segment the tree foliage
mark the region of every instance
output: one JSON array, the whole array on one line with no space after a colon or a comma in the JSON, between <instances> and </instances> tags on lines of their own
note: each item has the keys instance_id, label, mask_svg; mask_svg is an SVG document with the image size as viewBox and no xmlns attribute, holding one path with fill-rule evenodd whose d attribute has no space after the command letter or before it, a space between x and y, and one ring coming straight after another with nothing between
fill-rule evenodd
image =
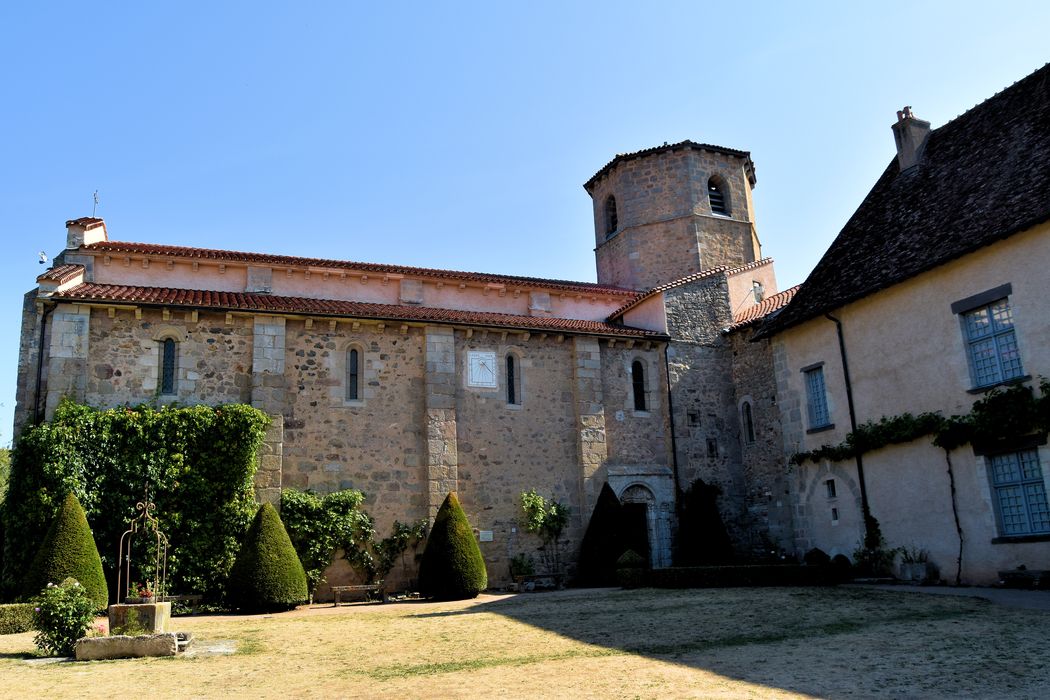
<instances>
[{"instance_id":1,"label":"tree foliage","mask_svg":"<svg viewBox=\"0 0 1050 700\"><path fill-rule=\"evenodd\" d=\"M562 549L564 544L561 540L561 536L569 520L571 509L553 498L549 500L540 495L534 489L522 493L520 497L522 508L525 514L525 527L527 531L537 534L542 541L541 554L549 574L562 574Z\"/></svg>"},{"instance_id":2,"label":"tree foliage","mask_svg":"<svg viewBox=\"0 0 1050 700\"><path fill-rule=\"evenodd\" d=\"M108 591L101 560L83 509L75 496L71 493L66 496L60 510L50 527L26 576L23 594L27 598L37 595L50 584L61 582L68 578L76 580L83 588L83 592L95 606L94 610L105 610L109 601Z\"/></svg>"},{"instance_id":3,"label":"tree foliage","mask_svg":"<svg viewBox=\"0 0 1050 700\"><path fill-rule=\"evenodd\" d=\"M487 570L472 529L467 518L454 493L449 493L437 514L423 554L420 569L420 590L423 595L440 600L456 600L474 598L487 587Z\"/></svg>"},{"instance_id":4,"label":"tree foliage","mask_svg":"<svg viewBox=\"0 0 1050 700\"><path fill-rule=\"evenodd\" d=\"M332 562L336 551L342 549L346 560L353 567L363 573L370 583L384 578L396 563L398 557L426 537L426 520L407 525L395 520L390 537L377 541L373 518L361 508L366 496L360 491L351 489L339 491L322 496L311 491L286 489L282 491L281 512L286 528L304 566L311 592L324 580L324 572Z\"/></svg>"},{"instance_id":5,"label":"tree foliage","mask_svg":"<svg viewBox=\"0 0 1050 700\"><path fill-rule=\"evenodd\" d=\"M3 590L7 596L17 595L41 534L45 532L67 493L75 493L85 511L107 574L114 581L119 540L147 488L156 505L160 528L171 541L168 563L169 589L181 593L201 593L214 600L219 597L240 542L256 510L253 485L257 452L269 420L263 412L245 405L177 407L125 407L102 411L70 402L62 402L51 421L25 430L15 450L8 495L3 505ZM156 580L155 572L134 566L151 560L149 556L133 559L132 580Z\"/></svg>"},{"instance_id":6,"label":"tree foliage","mask_svg":"<svg viewBox=\"0 0 1050 700\"><path fill-rule=\"evenodd\" d=\"M302 565L277 512L270 503L264 503L259 509L248 531L231 571L228 598L231 604L245 611L254 612L286 610L304 602L308 599L307 579Z\"/></svg>"}]
</instances>

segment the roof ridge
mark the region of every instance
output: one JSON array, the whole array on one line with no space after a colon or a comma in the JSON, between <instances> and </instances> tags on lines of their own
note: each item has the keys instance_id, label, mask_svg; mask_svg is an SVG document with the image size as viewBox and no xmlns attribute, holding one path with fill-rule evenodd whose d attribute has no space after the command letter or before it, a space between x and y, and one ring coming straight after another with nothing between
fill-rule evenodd
<instances>
[{"instance_id":1,"label":"roof ridge","mask_svg":"<svg viewBox=\"0 0 1050 700\"><path fill-rule=\"evenodd\" d=\"M88 301L160 306L189 306L227 310L247 310L260 312L368 318L377 320L431 322L479 326L496 326L538 331L656 338L664 338L662 333L599 321L556 317L538 317L500 312L478 311L409 305L285 296L253 293L98 283L83 283L70 289L55 293L52 299L74 299Z\"/></svg>"},{"instance_id":2,"label":"roof ridge","mask_svg":"<svg viewBox=\"0 0 1050 700\"><path fill-rule=\"evenodd\" d=\"M419 267L386 263L373 263L325 258L317 258L269 253L261 253L165 244L110 240L85 245L84 249L91 251L134 252L148 253L145 249L155 249L154 254L192 257L192 253L205 254L219 259L240 260L246 262L262 259L282 262L287 265L308 265L340 267L350 269L373 270L434 277L459 278L470 278L492 282L515 283L540 287L587 290L597 293L624 296L637 294L637 290L597 283L527 276ZM141 250L125 250L129 248Z\"/></svg>"}]
</instances>

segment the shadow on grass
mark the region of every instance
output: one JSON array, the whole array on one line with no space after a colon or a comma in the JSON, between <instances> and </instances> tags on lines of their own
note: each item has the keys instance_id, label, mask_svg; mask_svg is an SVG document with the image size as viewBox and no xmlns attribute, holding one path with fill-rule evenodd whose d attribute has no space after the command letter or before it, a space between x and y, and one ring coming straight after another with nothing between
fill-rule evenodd
<instances>
[{"instance_id":1,"label":"shadow on grass","mask_svg":"<svg viewBox=\"0 0 1050 700\"><path fill-rule=\"evenodd\" d=\"M990 621L996 618L987 603L971 599L829 588L655 590L596 589L526 594L484 602L462 610L412 613L409 617L438 618L494 614L586 644L551 654L471 658L443 663L375 670L374 677L423 675L502 666L516 666L575 658L635 655L696 668L746 682L810 695L879 694L883 691L941 697L954 694L953 682L961 694L988 695L1002 689L994 672L981 671L972 685L962 672L946 673L942 655L965 665L973 635L963 630L968 621ZM1013 660L1024 670L1025 661Z\"/></svg>"}]
</instances>

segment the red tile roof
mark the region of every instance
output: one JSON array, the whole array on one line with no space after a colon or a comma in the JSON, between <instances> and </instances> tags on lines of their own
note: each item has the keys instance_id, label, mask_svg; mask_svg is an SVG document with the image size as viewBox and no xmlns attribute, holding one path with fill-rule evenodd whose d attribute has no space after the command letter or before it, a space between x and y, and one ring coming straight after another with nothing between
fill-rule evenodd
<instances>
[{"instance_id":1,"label":"red tile roof","mask_svg":"<svg viewBox=\"0 0 1050 700\"><path fill-rule=\"evenodd\" d=\"M573 281L413 267L394 265L299 257L143 243L111 241L104 241L84 246L83 250L90 252L120 253L161 256L294 267L317 267L360 271L365 273L396 274L446 280L468 280L477 282L558 290L576 293L610 295L627 297L636 295L638 291L618 287Z\"/></svg>"},{"instance_id":2,"label":"red tile roof","mask_svg":"<svg viewBox=\"0 0 1050 700\"><path fill-rule=\"evenodd\" d=\"M72 225L82 226L86 229L92 229L104 224L104 220L96 217L83 217L71 220L67 220L66 225L68 227Z\"/></svg>"},{"instance_id":3,"label":"red tile roof","mask_svg":"<svg viewBox=\"0 0 1050 700\"><path fill-rule=\"evenodd\" d=\"M37 281L49 281L56 282L60 284L73 279L84 271L84 266L77 264L63 264L49 269L37 277Z\"/></svg>"},{"instance_id":4,"label":"red tile roof","mask_svg":"<svg viewBox=\"0 0 1050 700\"><path fill-rule=\"evenodd\" d=\"M746 327L755 323L784 308L789 303L801 286L797 285L788 289L766 298L761 302L750 307L734 317L734 323L724 330L731 331Z\"/></svg>"},{"instance_id":5,"label":"red tile roof","mask_svg":"<svg viewBox=\"0 0 1050 700\"><path fill-rule=\"evenodd\" d=\"M759 260L733 267L723 265L707 269L652 288L647 291L638 294L636 298L629 301L611 314L609 318L616 318L653 296L667 290L690 283L720 275L728 276L773 263L772 258L764 258Z\"/></svg>"},{"instance_id":6,"label":"red tile roof","mask_svg":"<svg viewBox=\"0 0 1050 700\"><path fill-rule=\"evenodd\" d=\"M105 302L157 306L181 306L228 311L236 310L269 313L285 313L380 320L428 322L487 327L509 328L542 332L558 332L608 336L662 339L663 335L654 332L602 322L560 318L533 317L510 314L332 300L244 293L86 283L53 295L53 299L92 302Z\"/></svg>"}]
</instances>

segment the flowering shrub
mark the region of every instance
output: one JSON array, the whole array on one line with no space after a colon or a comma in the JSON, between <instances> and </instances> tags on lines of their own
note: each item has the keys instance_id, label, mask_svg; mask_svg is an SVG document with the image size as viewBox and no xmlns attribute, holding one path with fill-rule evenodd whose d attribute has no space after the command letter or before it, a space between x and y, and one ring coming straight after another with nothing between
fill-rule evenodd
<instances>
[{"instance_id":1,"label":"flowering shrub","mask_svg":"<svg viewBox=\"0 0 1050 700\"><path fill-rule=\"evenodd\" d=\"M34 627L39 631L33 640L41 650L51 656L73 656L76 641L83 636L94 621L95 613L95 605L84 588L74 579L68 578L58 585L50 583L34 601Z\"/></svg>"}]
</instances>

